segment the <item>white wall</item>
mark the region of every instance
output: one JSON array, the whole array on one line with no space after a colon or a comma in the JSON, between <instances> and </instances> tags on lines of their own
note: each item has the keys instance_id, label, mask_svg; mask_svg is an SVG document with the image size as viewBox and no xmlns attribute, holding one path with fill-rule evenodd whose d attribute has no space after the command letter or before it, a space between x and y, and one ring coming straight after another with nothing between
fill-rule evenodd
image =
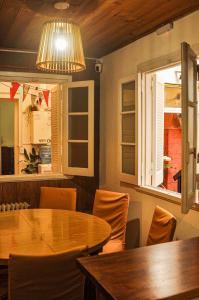
<instances>
[{"instance_id":1,"label":"white wall","mask_svg":"<svg viewBox=\"0 0 199 300\"><path fill-rule=\"evenodd\" d=\"M174 23L174 29L166 34L159 36L153 33L107 56L103 58L104 67L101 76L101 95L100 146L100 186L105 187L111 190L120 191L124 191L129 193L132 201L130 207L129 218L140 217L142 228L141 229L142 244L145 243L155 205L158 204L172 212L178 218L178 223L176 233L176 238L181 239L199 235L199 212L191 210L187 215L181 214L179 205L173 204L166 201L137 192L131 188L127 188L121 187L119 177L118 144L118 139L119 135L118 128L119 122L118 99L118 80L132 75L136 73L137 64L143 63L149 60L163 56L175 51L180 51L180 42L185 41L193 45L199 43L199 37L198 30L194 30L199 27L199 11L198 11Z\"/></svg>"}]
</instances>

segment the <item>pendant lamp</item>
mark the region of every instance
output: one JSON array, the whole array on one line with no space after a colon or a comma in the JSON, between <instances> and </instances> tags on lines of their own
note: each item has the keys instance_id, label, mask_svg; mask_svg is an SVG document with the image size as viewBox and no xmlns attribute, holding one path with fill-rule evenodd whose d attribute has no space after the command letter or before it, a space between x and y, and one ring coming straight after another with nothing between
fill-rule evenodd
<instances>
[{"instance_id":1,"label":"pendant lamp","mask_svg":"<svg viewBox=\"0 0 199 300\"><path fill-rule=\"evenodd\" d=\"M38 69L45 71L53 72L58 73L70 73L82 71L86 68L83 49L81 36L80 29L78 25L70 21L63 19L56 19L47 22L44 24L40 42L36 64Z\"/></svg>"}]
</instances>

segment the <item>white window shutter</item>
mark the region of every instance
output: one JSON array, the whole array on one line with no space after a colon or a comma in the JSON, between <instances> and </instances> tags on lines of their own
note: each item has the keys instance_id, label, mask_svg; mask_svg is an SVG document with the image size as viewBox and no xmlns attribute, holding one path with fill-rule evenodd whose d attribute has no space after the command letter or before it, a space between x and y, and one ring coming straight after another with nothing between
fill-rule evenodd
<instances>
[{"instance_id":1,"label":"white window shutter","mask_svg":"<svg viewBox=\"0 0 199 300\"><path fill-rule=\"evenodd\" d=\"M156 187L163 183L163 171L164 173L163 167L164 145L164 84L161 80L158 75L153 75L152 80L153 102L153 140L152 161L153 170L152 173L152 185Z\"/></svg>"},{"instance_id":2,"label":"white window shutter","mask_svg":"<svg viewBox=\"0 0 199 300\"><path fill-rule=\"evenodd\" d=\"M123 182L138 185L138 162L139 158L138 151L138 135L137 131L138 127L137 125L138 121L138 108L137 85L137 76L135 75L129 76L131 77L124 78L119 81L119 87L118 91L119 95L119 113L120 117L119 124L119 136L120 134L119 143L119 153L120 175L120 181Z\"/></svg>"},{"instance_id":3,"label":"white window shutter","mask_svg":"<svg viewBox=\"0 0 199 300\"><path fill-rule=\"evenodd\" d=\"M199 104L198 106L199 102L199 88L198 81L199 69L197 64L197 171L196 169L197 177L197 189L199 189L199 162L198 158L199 154L199 137L198 139L199 132L198 127L199 129Z\"/></svg>"},{"instance_id":4,"label":"white window shutter","mask_svg":"<svg viewBox=\"0 0 199 300\"><path fill-rule=\"evenodd\" d=\"M62 125L63 130L62 139L62 170L64 174L72 175L87 176L94 176L94 81L81 81L77 82L72 82L62 85L63 104Z\"/></svg>"},{"instance_id":5,"label":"white window shutter","mask_svg":"<svg viewBox=\"0 0 199 300\"><path fill-rule=\"evenodd\" d=\"M197 136L197 57L190 47L187 43L183 42L181 46L182 60L182 138L182 149L183 153L182 160L182 212L187 213L192 206L195 201L196 185L196 168L197 162L196 158Z\"/></svg>"}]
</instances>

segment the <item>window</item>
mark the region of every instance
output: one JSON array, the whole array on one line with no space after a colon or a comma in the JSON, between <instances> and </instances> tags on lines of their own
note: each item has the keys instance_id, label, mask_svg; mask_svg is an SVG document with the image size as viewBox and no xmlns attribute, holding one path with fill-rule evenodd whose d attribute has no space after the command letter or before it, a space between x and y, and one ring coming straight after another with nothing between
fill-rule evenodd
<instances>
[{"instance_id":1,"label":"window","mask_svg":"<svg viewBox=\"0 0 199 300\"><path fill-rule=\"evenodd\" d=\"M181 91L181 80L176 76L177 72L181 72L181 65L175 66L156 71L146 73L146 98L145 96L146 116L146 127L144 131L146 147L143 149L146 159L146 164L145 173L143 177L143 184L156 188L163 191L172 191L176 193L181 193L181 181L182 159L182 126Z\"/></svg>"},{"instance_id":2,"label":"window","mask_svg":"<svg viewBox=\"0 0 199 300\"><path fill-rule=\"evenodd\" d=\"M137 165L136 161L137 151L136 145L137 141L136 128L136 82L135 77L125 79L120 82L120 142L120 180L126 182L136 184L137 182Z\"/></svg>"},{"instance_id":3,"label":"window","mask_svg":"<svg viewBox=\"0 0 199 300\"><path fill-rule=\"evenodd\" d=\"M12 175L20 177L32 174L37 176L59 174L93 176L94 170L94 84L92 81L82 82L70 82L70 77L39 74L39 80L36 74L27 74L15 73L7 75L7 73L0 72L0 89L0 175Z\"/></svg>"},{"instance_id":4,"label":"window","mask_svg":"<svg viewBox=\"0 0 199 300\"><path fill-rule=\"evenodd\" d=\"M181 198L182 206L182 212L187 213L195 201L196 189L196 175L197 121L197 65L196 56L193 52L188 44L184 42L182 45L182 51L181 64L180 64L178 55L175 62L172 56L173 65L171 66L171 59L165 59L165 64L163 66L163 60L158 60L155 67L154 61L144 65L140 65L138 76L138 95L136 95L136 82L135 78L120 82L120 123L121 177L121 181L132 183L137 183L157 194L164 193L168 198L169 196ZM166 64L166 61L170 63L169 68Z\"/></svg>"},{"instance_id":5,"label":"window","mask_svg":"<svg viewBox=\"0 0 199 300\"><path fill-rule=\"evenodd\" d=\"M143 104L145 108L145 117L141 115L142 121L144 118L142 132L145 138L145 142L142 146L144 161L144 166L142 174L142 185L152 187L159 191L166 192L167 195L171 194L175 196L175 192L181 193L182 210L185 214L190 209L195 201L196 183L196 158L197 136L197 101L196 90L197 86L196 75L196 57L193 53L188 44L182 43L182 64L175 67L160 71L146 72L143 77L145 90L145 95ZM167 182L169 173L172 174L171 182ZM175 179L177 182L177 186L175 186Z\"/></svg>"},{"instance_id":6,"label":"window","mask_svg":"<svg viewBox=\"0 0 199 300\"><path fill-rule=\"evenodd\" d=\"M183 132L183 142L182 146L183 150L182 167L183 170L182 175L182 212L187 213L192 206L195 201L196 187L196 171L197 159L196 155L197 143L197 58L196 54L192 51L191 47L186 43L182 43L182 112L183 120L182 124Z\"/></svg>"},{"instance_id":7,"label":"window","mask_svg":"<svg viewBox=\"0 0 199 300\"><path fill-rule=\"evenodd\" d=\"M74 82L63 86L64 111L63 116L63 122L64 126L63 135L63 172L67 174L76 175L93 176L94 172L94 163L93 165L94 156L94 100L93 102L94 86L93 81L89 81L85 82Z\"/></svg>"}]
</instances>

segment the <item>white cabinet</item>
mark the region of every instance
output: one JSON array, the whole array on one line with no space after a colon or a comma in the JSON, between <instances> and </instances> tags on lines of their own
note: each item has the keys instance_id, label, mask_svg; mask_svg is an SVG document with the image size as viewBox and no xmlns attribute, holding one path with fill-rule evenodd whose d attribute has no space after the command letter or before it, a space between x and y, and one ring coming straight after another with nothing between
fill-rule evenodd
<instances>
[{"instance_id":1,"label":"white cabinet","mask_svg":"<svg viewBox=\"0 0 199 300\"><path fill-rule=\"evenodd\" d=\"M31 143L34 144L44 144L51 143L51 112L49 111L33 111L31 114Z\"/></svg>"}]
</instances>

